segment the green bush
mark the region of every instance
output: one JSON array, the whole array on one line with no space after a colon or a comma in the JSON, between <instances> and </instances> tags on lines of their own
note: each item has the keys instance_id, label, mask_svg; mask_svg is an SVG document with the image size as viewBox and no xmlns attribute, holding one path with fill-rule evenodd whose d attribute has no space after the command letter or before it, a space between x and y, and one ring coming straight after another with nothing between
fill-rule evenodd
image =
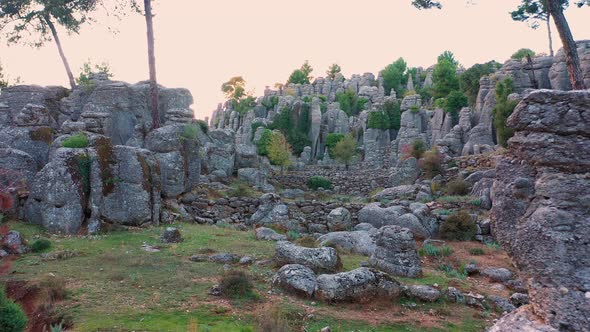
<instances>
[{"instance_id":1,"label":"green bush","mask_svg":"<svg viewBox=\"0 0 590 332\"><path fill-rule=\"evenodd\" d=\"M412 149L411 156L417 159L423 158L422 157L426 151L426 147L424 142L421 140L414 140L412 144Z\"/></svg>"},{"instance_id":2,"label":"green bush","mask_svg":"<svg viewBox=\"0 0 590 332\"><path fill-rule=\"evenodd\" d=\"M253 291L254 287L249 276L245 272L237 270L229 270L221 277L219 285L220 290L223 295L230 298L246 298L255 297L255 293Z\"/></svg>"},{"instance_id":3,"label":"green bush","mask_svg":"<svg viewBox=\"0 0 590 332\"><path fill-rule=\"evenodd\" d=\"M441 154L435 146L434 148L424 153L422 158L419 164L422 171L427 178L432 178L437 175L442 173L442 169Z\"/></svg>"},{"instance_id":4,"label":"green bush","mask_svg":"<svg viewBox=\"0 0 590 332\"><path fill-rule=\"evenodd\" d=\"M308 187L314 190L316 190L320 188L327 189L331 189L332 185L331 181L328 179L324 177L320 176L313 176L309 178L307 183Z\"/></svg>"},{"instance_id":5,"label":"green bush","mask_svg":"<svg viewBox=\"0 0 590 332\"><path fill-rule=\"evenodd\" d=\"M436 99L441 98L446 98L452 91L459 90L460 86L459 79L457 73L457 65L448 59L443 57L444 58L439 58L439 60L433 71L433 81L432 94Z\"/></svg>"},{"instance_id":6,"label":"green bush","mask_svg":"<svg viewBox=\"0 0 590 332\"><path fill-rule=\"evenodd\" d=\"M4 287L0 287L0 331L20 332L24 331L28 321L28 319L24 311L18 304L7 298Z\"/></svg>"},{"instance_id":7,"label":"green bush","mask_svg":"<svg viewBox=\"0 0 590 332\"><path fill-rule=\"evenodd\" d=\"M37 253L42 252L50 248L51 247L51 243L49 240L45 239L39 239L32 243L31 248L32 252Z\"/></svg>"},{"instance_id":8,"label":"green bush","mask_svg":"<svg viewBox=\"0 0 590 332\"><path fill-rule=\"evenodd\" d=\"M180 135L182 140L195 140L197 137L199 130L199 128L194 124L185 124L183 128L182 132Z\"/></svg>"},{"instance_id":9,"label":"green bush","mask_svg":"<svg viewBox=\"0 0 590 332\"><path fill-rule=\"evenodd\" d=\"M394 100L388 100L383 103L383 111L387 116L389 120L389 124L388 129L400 130L401 121L401 116L400 103Z\"/></svg>"},{"instance_id":10,"label":"green bush","mask_svg":"<svg viewBox=\"0 0 590 332\"><path fill-rule=\"evenodd\" d=\"M365 107L365 105L369 100L363 97L359 97L353 90L349 89L343 92L338 92L336 95L336 101L340 104L340 108L349 116L356 115L360 114Z\"/></svg>"},{"instance_id":11,"label":"green bush","mask_svg":"<svg viewBox=\"0 0 590 332\"><path fill-rule=\"evenodd\" d=\"M368 113L367 127L369 128L376 129L380 129L382 130L389 129L390 125L390 120L388 116L385 112L381 111L373 111Z\"/></svg>"},{"instance_id":12,"label":"green bush","mask_svg":"<svg viewBox=\"0 0 590 332\"><path fill-rule=\"evenodd\" d=\"M448 195L455 196L463 196L468 194L470 190L470 188L469 184L462 179L458 178L457 178L448 182L446 188L446 192Z\"/></svg>"},{"instance_id":13,"label":"green bush","mask_svg":"<svg viewBox=\"0 0 590 332\"><path fill-rule=\"evenodd\" d=\"M256 144L257 146L257 151L258 155L263 156L267 156L268 154L268 145L270 142L272 138L272 131L268 129L264 129L262 133L260 138Z\"/></svg>"},{"instance_id":14,"label":"green bush","mask_svg":"<svg viewBox=\"0 0 590 332\"><path fill-rule=\"evenodd\" d=\"M202 132L206 134L208 133L209 129L208 123L203 120L196 120L196 122L199 126Z\"/></svg>"},{"instance_id":15,"label":"green bush","mask_svg":"<svg viewBox=\"0 0 590 332\"><path fill-rule=\"evenodd\" d=\"M517 60L521 60L526 57L529 56L533 57L535 56L535 52L533 50L526 48L521 48L511 56L512 59Z\"/></svg>"},{"instance_id":16,"label":"green bush","mask_svg":"<svg viewBox=\"0 0 590 332\"><path fill-rule=\"evenodd\" d=\"M471 217L467 212L462 210L451 215L442 224L440 228L440 233L442 238L448 240L452 240L467 241L472 240L475 236L477 232L477 226Z\"/></svg>"},{"instance_id":17,"label":"green bush","mask_svg":"<svg viewBox=\"0 0 590 332\"><path fill-rule=\"evenodd\" d=\"M392 63L388 65L382 70L381 75L383 79L383 84L385 91L385 95L390 95L391 90L393 89L399 97L403 96L404 91L408 80L408 76L406 74L407 64L403 58L399 58L399 59Z\"/></svg>"},{"instance_id":18,"label":"green bush","mask_svg":"<svg viewBox=\"0 0 590 332\"><path fill-rule=\"evenodd\" d=\"M480 248L471 248L470 250L469 248L469 253L476 256L479 255L485 255L485 253L484 249Z\"/></svg>"},{"instance_id":19,"label":"green bush","mask_svg":"<svg viewBox=\"0 0 590 332\"><path fill-rule=\"evenodd\" d=\"M467 96L460 91L456 90L450 92L446 99L445 106L444 104L443 110L451 115L454 122L457 122L459 112L463 107L467 107L469 105Z\"/></svg>"},{"instance_id":20,"label":"green bush","mask_svg":"<svg viewBox=\"0 0 590 332\"><path fill-rule=\"evenodd\" d=\"M344 134L336 133L331 133L327 135L325 144L328 149L330 156L333 156L333 150L337 143L341 141L345 136Z\"/></svg>"},{"instance_id":21,"label":"green bush","mask_svg":"<svg viewBox=\"0 0 590 332\"><path fill-rule=\"evenodd\" d=\"M478 93L480 89L480 79L483 77L493 73L501 67L501 64L495 61L490 61L483 64L476 64L468 69L459 77L460 83L460 88L463 93L468 97L468 101L470 105L475 106Z\"/></svg>"},{"instance_id":22,"label":"green bush","mask_svg":"<svg viewBox=\"0 0 590 332\"><path fill-rule=\"evenodd\" d=\"M518 103L516 100L508 100L509 95L514 92L514 86L513 81L509 78L507 78L502 81L498 82L496 86L496 99L497 101L492 113L494 126L496 130L497 141L502 147L507 147L509 138L511 138L514 134L513 130L506 125L507 120L514 110Z\"/></svg>"},{"instance_id":23,"label":"green bush","mask_svg":"<svg viewBox=\"0 0 590 332\"><path fill-rule=\"evenodd\" d=\"M63 140L62 145L62 147L69 148L85 148L89 146L89 139L84 133L80 132L79 133L72 135L69 137Z\"/></svg>"}]
</instances>

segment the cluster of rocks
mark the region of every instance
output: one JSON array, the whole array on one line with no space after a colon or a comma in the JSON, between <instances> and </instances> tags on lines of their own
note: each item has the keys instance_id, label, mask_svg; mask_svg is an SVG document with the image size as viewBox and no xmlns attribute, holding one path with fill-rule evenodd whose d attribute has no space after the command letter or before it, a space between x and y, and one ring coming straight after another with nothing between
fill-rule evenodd
<instances>
[{"instance_id":1,"label":"cluster of rocks","mask_svg":"<svg viewBox=\"0 0 590 332\"><path fill-rule=\"evenodd\" d=\"M23 254L29 252L29 249L24 239L20 233L16 231L9 231L4 234L0 234L0 259L12 254L17 255Z\"/></svg>"},{"instance_id":2,"label":"cluster of rocks","mask_svg":"<svg viewBox=\"0 0 590 332\"><path fill-rule=\"evenodd\" d=\"M508 251L527 282L531 304L504 318L495 325L493 331L515 331L518 326L528 326L532 329L546 331L589 331L590 321L590 307L588 303L590 296L590 246L590 206L587 199L590 194L590 121L590 91L565 92L542 90L529 93L516 108L508 120L508 125L515 130L515 136L509 140L509 148L498 163L492 193L494 204L492 210L493 234Z\"/></svg>"}]
</instances>

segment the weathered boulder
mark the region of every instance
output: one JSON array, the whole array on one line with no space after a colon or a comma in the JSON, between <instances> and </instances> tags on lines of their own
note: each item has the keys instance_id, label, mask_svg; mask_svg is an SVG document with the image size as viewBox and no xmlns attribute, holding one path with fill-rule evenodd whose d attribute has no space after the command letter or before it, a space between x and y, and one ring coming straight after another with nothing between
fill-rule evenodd
<instances>
[{"instance_id":1,"label":"weathered boulder","mask_svg":"<svg viewBox=\"0 0 590 332\"><path fill-rule=\"evenodd\" d=\"M100 219L102 223L132 226L141 226L147 224L159 225L161 208L161 184L158 164L156 159L150 151L126 146L114 146L111 151L112 155L110 160L104 160L100 163L101 158L109 158L106 156L102 156L98 153L98 164L101 174L94 176L102 179L102 187L98 184L92 186L92 190L100 192L92 196L91 204L100 207Z\"/></svg>"},{"instance_id":2,"label":"weathered boulder","mask_svg":"<svg viewBox=\"0 0 590 332\"><path fill-rule=\"evenodd\" d=\"M27 253L29 250L22 235L18 232L13 230L14 231L9 231L6 235L2 236L0 234L0 249L5 249L7 253L12 254L16 254L18 255Z\"/></svg>"},{"instance_id":3,"label":"weathered boulder","mask_svg":"<svg viewBox=\"0 0 590 332\"><path fill-rule=\"evenodd\" d=\"M85 149L77 149L59 148L54 157L36 176L31 186L28 199L25 206L25 216L28 221L41 225L51 232L73 234L78 233L85 218L84 212L87 207L87 203L90 192L89 183L91 158Z\"/></svg>"},{"instance_id":4,"label":"weathered boulder","mask_svg":"<svg viewBox=\"0 0 590 332\"><path fill-rule=\"evenodd\" d=\"M499 161L496 170L497 175L492 190L494 205L492 209L492 232L512 257L528 285L532 312L555 329L577 331L586 331L590 325L590 308L587 303L590 290L590 248L585 244L590 243L590 207L587 199L590 195L590 180L588 173L590 166L590 122L583 120L590 118L590 91L565 92L540 90L525 96L508 120L508 125L515 130L515 135L509 142L509 150Z\"/></svg>"},{"instance_id":5,"label":"weathered boulder","mask_svg":"<svg viewBox=\"0 0 590 332\"><path fill-rule=\"evenodd\" d=\"M291 293L309 298L312 298L317 288L317 281L315 273L308 267L298 264L288 264L281 267L272 279L272 285L277 286Z\"/></svg>"},{"instance_id":6,"label":"weathered boulder","mask_svg":"<svg viewBox=\"0 0 590 332\"><path fill-rule=\"evenodd\" d=\"M216 171L222 171L226 176L230 176L234 172L235 156L235 134L232 130L226 129L220 129L216 130L211 130L209 133L212 141L205 144L205 151L206 161L205 168L206 172L210 174Z\"/></svg>"},{"instance_id":7,"label":"weathered boulder","mask_svg":"<svg viewBox=\"0 0 590 332\"><path fill-rule=\"evenodd\" d=\"M317 286L316 297L324 301L337 302L347 301L352 302L366 302L381 298L382 299L392 299L399 296L401 289L400 284L383 273L364 267L362 267L351 271L334 274L322 274L317 277Z\"/></svg>"},{"instance_id":8,"label":"weathered boulder","mask_svg":"<svg viewBox=\"0 0 590 332\"><path fill-rule=\"evenodd\" d=\"M358 220L362 223L368 223L378 228L382 227L382 226L395 225L407 228L417 237L422 238L428 238L432 235L431 230L432 225L430 225L431 219L423 218L423 221L413 214L407 209L401 206L381 207L381 203L371 203L362 208L358 214Z\"/></svg>"},{"instance_id":9,"label":"weathered boulder","mask_svg":"<svg viewBox=\"0 0 590 332\"><path fill-rule=\"evenodd\" d=\"M380 229L376 235L376 243L377 247L370 259L370 264L376 268L387 273L398 276L411 277L417 277L421 272L421 263L416 248L416 244L412 233L409 229L398 226L385 226Z\"/></svg>"},{"instance_id":10,"label":"weathered boulder","mask_svg":"<svg viewBox=\"0 0 590 332\"><path fill-rule=\"evenodd\" d=\"M176 124L162 127L150 132L145 139L147 148L152 151L159 164L162 187L162 191L165 197L175 197L189 190L200 182L201 162L199 155L199 137L203 135L199 126L188 124Z\"/></svg>"},{"instance_id":11,"label":"weathered boulder","mask_svg":"<svg viewBox=\"0 0 590 332\"><path fill-rule=\"evenodd\" d=\"M53 129L49 127L7 127L3 129L0 129L0 141L12 148L25 152L35 159L38 169L40 169L48 162L50 146L53 141Z\"/></svg>"},{"instance_id":12,"label":"weathered boulder","mask_svg":"<svg viewBox=\"0 0 590 332\"><path fill-rule=\"evenodd\" d=\"M413 298L415 298L421 301L428 302L434 302L441 297L441 292L437 289L433 287L425 285L412 285L408 287L408 295Z\"/></svg>"},{"instance_id":13,"label":"weathered boulder","mask_svg":"<svg viewBox=\"0 0 590 332\"><path fill-rule=\"evenodd\" d=\"M378 193L374 195L374 198L379 200L384 199L388 199L392 200L399 199L408 199L413 200L420 189L420 185L402 185L394 187L387 188Z\"/></svg>"},{"instance_id":14,"label":"weathered boulder","mask_svg":"<svg viewBox=\"0 0 590 332\"><path fill-rule=\"evenodd\" d=\"M349 230L352 226L351 217L351 213L347 209L342 207L339 207L332 210L326 217L328 230L332 232L339 231L344 231Z\"/></svg>"},{"instance_id":15,"label":"weathered boulder","mask_svg":"<svg viewBox=\"0 0 590 332\"><path fill-rule=\"evenodd\" d=\"M332 272L336 271L342 267L342 264L338 255L335 249L330 247L312 248L301 247L286 241L280 241L276 243L274 261L280 266L288 264L300 264L308 267L315 271L321 271Z\"/></svg>"},{"instance_id":16,"label":"weathered boulder","mask_svg":"<svg viewBox=\"0 0 590 332\"><path fill-rule=\"evenodd\" d=\"M372 234L366 231L352 231L350 232L344 231L333 232L322 235L317 240L321 246L329 246L359 254L369 256L373 254L376 248L375 240Z\"/></svg>"},{"instance_id":17,"label":"weathered boulder","mask_svg":"<svg viewBox=\"0 0 590 332\"><path fill-rule=\"evenodd\" d=\"M412 157L405 159L400 159L395 167L393 172L389 179L389 186L393 187L397 187L403 185L413 185L418 178L420 174L420 170L417 159Z\"/></svg>"}]
</instances>

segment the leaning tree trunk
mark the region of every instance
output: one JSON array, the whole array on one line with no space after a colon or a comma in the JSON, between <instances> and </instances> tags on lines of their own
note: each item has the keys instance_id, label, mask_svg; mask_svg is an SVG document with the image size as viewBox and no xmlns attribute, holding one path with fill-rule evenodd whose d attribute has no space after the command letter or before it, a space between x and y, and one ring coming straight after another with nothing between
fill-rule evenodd
<instances>
[{"instance_id":1,"label":"leaning tree trunk","mask_svg":"<svg viewBox=\"0 0 590 332\"><path fill-rule=\"evenodd\" d=\"M72 90L74 90L76 86L75 80L70 67L67 59L64 52L58 35L55 27L49 16L44 16L44 19L50 30L52 34L54 40L56 44L61 58L68 76L69 82Z\"/></svg>"},{"instance_id":2,"label":"leaning tree trunk","mask_svg":"<svg viewBox=\"0 0 590 332\"><path fill-rule=\"evenodd\" d=\"M581 90L586 89L582 74L581 67L576 44L564 14L563 9L559 0L548 0L549 6L549 14L552 16L558 31L562 42L565 54L566 64L571 85L573 90Z\"/></svg>"},{"instance_id":3,"label":"leaning tree trunk","mask_svg":"<svg viewBox=\"0 0 590 332\"><path fill-rule=\"evenodd\" d=\"M151 104L152 124L153 129L156 129L160 127L160 116L158 110L158 88L156 76L155 51L153 24L153 18L151 4L151 0L144 0L145 14L147 30L148 54L150 85Z\"/></svg>"},{"instance_id":4,"label":"leaning tree trunk","mask_svg":"<svg viewBox=\"0 0 590 332\"><path fill-rule=\"evenodd\" d=\"M551 15L549 12L547 15L547 24L548 36L549 44L550 56L553 57L554 57L554 53L552 37L551 24Z\"/></svg>"}]
</instances>

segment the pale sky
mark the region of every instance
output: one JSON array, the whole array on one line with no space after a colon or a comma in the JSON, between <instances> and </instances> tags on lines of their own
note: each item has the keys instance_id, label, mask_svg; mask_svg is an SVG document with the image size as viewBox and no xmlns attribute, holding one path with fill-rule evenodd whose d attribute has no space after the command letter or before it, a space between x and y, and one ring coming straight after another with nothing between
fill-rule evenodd
<instances>
[{"instance_id":1,"label":"pale sky","mask_svg":"<svg viewBox=\"0 0 590 332\"><path fill-rule=\"evenodd\" d=\"M520 0L476 0L473 6L465 0L445 0L443 10L419 11L410 5L411 0L303 0L291 1L269 0L236 0L214 1L180 0L156 0L154 4L158 82L168 87L185 87L191 91L195 100L194 108L197 118L207 117L224 98L219 86L231 77L241 75L258 96L263 93L265 86L272 86L277 82L285 82L291 72L307 59L314 68L313 76L323 76L328 66L335 62L341 65L346 76L378 71L400 57L404 57L410 66L431 66L442 51L451 50L464 67L493 59L502 62L521 46L548 53L546 28L532 30L525 23L513 22L507 13L515 8ZM120 32L115 35L108 32L104 23L84 27L78 35L61 35L65 52L76 75L85 60L108 61L117 80L136 82L148 78L144 17L131 14L119 22L112 23ZM0 39L0 60L6 73L13 78L19 76L28 84L67 86L67 78L54 44L50 43L38 50L23 46L8 46ZM590 9L571 7L566 13L575 39L590 39ZM554 29L554 49L560 49L559 35Z\"/></svg>"}]
</instances>

